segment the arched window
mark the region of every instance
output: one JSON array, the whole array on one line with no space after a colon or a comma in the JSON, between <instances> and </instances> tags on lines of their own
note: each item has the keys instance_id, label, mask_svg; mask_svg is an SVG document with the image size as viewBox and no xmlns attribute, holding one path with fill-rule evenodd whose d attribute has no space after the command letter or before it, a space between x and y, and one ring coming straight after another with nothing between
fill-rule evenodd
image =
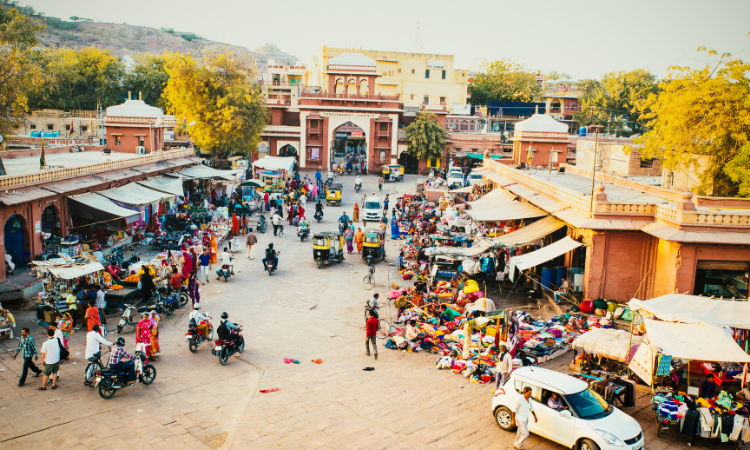
<instances>
[{"instance_id":1,"label":"arched window","mask_svg":"<svg viewBox=\"0 0 750 450\"><path fill-rule=\"evenodd\" d=\"M347 94L348 94L352 95L357 93L357 88L356 83L354 79L350 79L348 82L347 89Z\"/></svg>"},{"instance_id":2,"label":"arched window","mask_svg":"<svg viewBox=\"0 0 750 450\"><path fill-rule=\"evenodd\" d=\"M335 93L338 94L343 94L344 92L344 83L342 78L338 78L335 82Z\"/></svg>"},{"instance_id":3,"label":"arched window","mask_svg":"<svg viewBox=\"0 0 750 450\"><path fill-rule=\"evenodd\" d=\"M462 121L461 121L459 130L462 131L468 131L468 121L464 120Z\"/></svg>"},{"instance_id":4,"label":"arched window","mask_svg":"<svg viewBox=\"0 0 750 450\"><path fill-rule=\"evenodd\" d=\"M364 95L369 95L369 88L367 79L364 79L360 81L359 90L359 94Z\"/></svg>"},{"instance_id":5,"label":"arched window","mask_svg":"<svg viewBox=\"0 0 750 450\"><path fill-rule=\"evenodd\" d=\"M474 131L475 129L475 123L476 122L472 121L470 122L469 123L469 131Z\"/></svg>"}]
</instances>

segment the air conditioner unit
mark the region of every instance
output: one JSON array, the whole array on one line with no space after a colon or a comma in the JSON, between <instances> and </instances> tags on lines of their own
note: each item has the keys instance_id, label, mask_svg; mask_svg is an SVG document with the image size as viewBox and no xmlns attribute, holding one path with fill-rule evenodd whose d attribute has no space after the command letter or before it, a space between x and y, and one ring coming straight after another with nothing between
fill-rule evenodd
<instances>
[{"instance_id":1,"label":"air conditioner unit","mask_svg":"<svg viewBox=\"0 0 750 450\"><path fill-rule=\"evenodd\" d=\"M136 147L136 153L139 154L144 155L146 154L146 150L145 147L141 146L137 146L139 147Z\"/></svg>"}]
</instances>

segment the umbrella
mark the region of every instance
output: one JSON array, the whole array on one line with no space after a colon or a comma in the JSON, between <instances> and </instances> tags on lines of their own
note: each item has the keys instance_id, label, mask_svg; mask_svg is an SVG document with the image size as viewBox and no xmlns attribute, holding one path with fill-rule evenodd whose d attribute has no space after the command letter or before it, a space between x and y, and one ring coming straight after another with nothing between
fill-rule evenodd
<instances>
[{"instance_id":1,"label":"umbrella","mask_svg":"<svg viewBox=\"0 0 750 450\"><path fill-rule=\"evenodd\" d=\"M263 181L256 179L252 179L244 182L239 185L242 186L261 187L261 188L265 186L265 184Z\"/></svg>"}]
</instances>

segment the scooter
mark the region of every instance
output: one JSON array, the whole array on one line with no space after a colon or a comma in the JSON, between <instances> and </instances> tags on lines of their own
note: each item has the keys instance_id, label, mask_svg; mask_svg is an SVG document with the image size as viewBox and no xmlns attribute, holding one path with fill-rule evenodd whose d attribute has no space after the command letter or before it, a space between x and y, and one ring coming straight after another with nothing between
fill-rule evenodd
<instances>
[{"instance_id":1,"label":"scooter","mask_svg":"<svg viewBox=\"0 0 750 450\"><path fill-rule=\"evenodd\" d=\"M102 368L97 374L96 380L100 397L104 399L110 399L115 395L117 391L134 385L136 383L128 384L128 371L122 371L109 368ZM138 382L149 385L155 380L156 374L156 370L154 366L150 364L145 364L146 356L142 351L137 350L135 354L135 370Z\"/></svg>"},{"instance_id":2,"label":"scooter","mask_svg":"<svg viewBox=\"0 0 750 450\"><path fill-rule=\"evenodd\" d=\"M222 268L216 271L217 276L217 280L223 278L225 282L233 275L229 264L222 264ZM229 259L233 261L234 257Z\"/></svg>"},{"instance_id":3,"label":"scooter","mask_svg":"<svg viewBox=\"0 0 750 450\"><path fill-rule=\"evenodd\" d=\"M267 223L264 216L262 215L258 218L258 223L256 227L257 231L261 233L265 233L267 229Z\"/></svg>"},{"instance_id":4,"label":"scooter","mask_svg":"<svg viewBox=\"0 0 750 450\"><path fill-rule=\"evenodd\" d=\"M240 339L239 345L235 344L235 342L231 340L216 339L214 350L212 348L212 355L218 356L219 361L222 365L226 364L231 356L236 353L242 353L244 350L244 339L241 334L242 329L240 327L239 331L233 332L231 333L239 335Z\"/></svg>"},{"instance_id":5,"label":"scooter","mask_svg":"<svg viewBox=\"0 0 750 450\"><path fill-rule=\"evenodd\" d=\"M188 331L185 336L187 340L190 351L194 353L202 342L206 340L209 341L213 339L214 331L213 325L209 322L211 321L207 322L208 328L207 326L205 337L197 327L198 324L196 324L194 319L191 319ZM206 316L209 320L213 318L210 315L206 314Z\"/></svg>"},{"instance_id":6,"label":"scooter","mask_svg":"<svg viewBox=\"0 0 750 450\"><path fill-rule=\"evenodd\" d=\"M356 193L360 192L362 186L360 185L362 184L355 184L354 188Z\"/></svg>"},{"instance_id":7,"label":"scooter","mask_svg":"<svg viewBox=\"0 0 750 450\"><path fill-rule=\"evenodd\" d=\"M309 237L310 233L310 228L304 228L298 227L297 231L297 235L300 239L301 242L304 242L305 239Z\"/></svg>"},{"instance_id":8,"label":"scooter","mask_svg":"<svg viewBox=\"0 0 750 450\"><path fill-rule=\"evenodd\" d=\"M319 222L322 220L323 216L323 211L321 210L317 210L314 215L314 218Z\"/></svg>"},{"instance_id":9,"label":"scooter","mask_svg":"<svg viewBox=\"0 0 750 450\"><path fill-rule=\"evenodd\" d=\"M125 309L121 318L117 326L117 331L119 335L127 324L128 325L134 328L136 327L142 314L148 312L149 308L148 306L137 307L131 304L125 304ZM138 313L135 320L132 319L134 314Z\"/></svg>"}]
</instances>

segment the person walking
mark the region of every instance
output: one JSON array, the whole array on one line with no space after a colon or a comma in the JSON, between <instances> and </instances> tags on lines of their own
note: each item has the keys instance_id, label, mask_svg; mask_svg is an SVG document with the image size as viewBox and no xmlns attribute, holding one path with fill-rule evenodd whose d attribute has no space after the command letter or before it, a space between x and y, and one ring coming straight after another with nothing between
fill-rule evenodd
<instances>
[{"instance_id":1,"label":"person walking","mask_svg":"<svg viewBox=\"0 0 750 450\"><path fill-rule=\"evenodd\" d=\"M380 175L378 182L379 190L382 194L382 188L384 180L385 179L381 176Z\"/></svg>"},{"instance_id":2,"label":"person walking","mask_svg":"<svg viewBox=\"0 0 750 450\"><path fill-rule=\"evenodd\" d=\"M366 355L369 356L371 355L370 350L370 343L372 343L374 354L375 361L378 359L378 352L376 342L376 337L379 325L379 317L377 311L371 311L370 316L366 323Z\"/></svg>"},{"instance_id":3,"label":"person walking","mask_svg":"<svg viewBox=\"0 0 750 450\"><path fill-rule=\"evenodd\" d=\"M202 284L205 284L209 282L210 260L212 259L208 253L208 249L204 248L202 254L198 258L200 265L200 271L202 280Z\"/></svg>"},{"instance_id":4,"label":"person walking","mask_svg":"<svg viewBox=\"0 0 750 450\"><path fill-rule=\"evenodd\" d=\"M21 352L23 359L23 367L21 377L18 382L18 386L24 386L27 376L29 370L35 373L35 377L37 377L43 372L35 364L32 360L32 356L37 362L39 358L36 347L34 338L30 334L29 328L23 328L21 331L21 337L16 352L13 356L14 360Z\"/></svg>"},{"instance_id":5,"label":"person walking","mask_svg":"<svg viewBox=\"0 0 750 450\"><path fill-rule=\"evenodd\" d=\"M514 449L523 450L523 444L529 436L528 424L531 414L534 418L536 424L538 421L531 402L530 399L532 392L531 387L527 386L523 388L523 397L518 402L514 410L515 419L515 423L517 427L517 433L514 445Z\"/></svg>"},{"instance_id":6,"label":"person walking","mask_svg":"<svg viewBox=\"0 0 750 450\"><path fill-rule=\"evenodd\" d=\"M255 244L257 244L257 236L253 233L253 229L248 227L248 231L246 239L246 244L248 248L248 258L252 260L253 259L252 254L252 249Z\"/></svg>"},{"instance_id":7,"label":"person walking","mask_svg":"<svg viewBox=\"0 0 750 450\"><path fill-rule=\"evenodd\" d=\"M60 363L60 356L62 345L58 339L54 337L55 335L55 330L50 327L47 331L49 339L43 345L41 351L42 360L44 364L44 376L41 386L37 387L37 390L47 390L47 384L50 379L52 379L51 389L56 389L57 388L56 384L58 379L58 375Z\"/></svg>"},{"instance_id":8,"label":"person walking","mask_svg":"<svg viewBox=\"0 0 750 450\"><path fill-rule=\"evenodd\" d=\"M358 250L359 253L361 254L363 248L364 234L364 233L361 228L358 228L357 232L354 237L354 241Z\"/></svg>"},{"instance_id":9,"label":"person walking","mask_svg":"<svg viewBox=\"0 0 750 450\"><path fill-rule=\"evenodd\" d=\"M500 353L496 367L497 371L496 376L496 390L505 383L512 369L512 358L507 349L507 345L500 345Z\"/></svg>"},{"instance_id":10,"label":"person walking","mask_svg":"<svg viewBox=\"0 0 750 450\"><path fill-rule=\"evenodd\" d=\"M196 279L196 275L190 273L188 280L188 294L191 299L192 307L200 303L200 297L199 284Z\"/></svg>"},{"instance_id":11,"label":"person walking","mask_svg":"<svg viewBox=\"0 0 750 450\"><path fill-rule=\"evenodd\" d=\"M281 226L283 226L283 220L281 216L278 211L272 216L271 222L273 226L274 232L274 236L277 236L277 233Z\"/></svg>"}]
</instances>

